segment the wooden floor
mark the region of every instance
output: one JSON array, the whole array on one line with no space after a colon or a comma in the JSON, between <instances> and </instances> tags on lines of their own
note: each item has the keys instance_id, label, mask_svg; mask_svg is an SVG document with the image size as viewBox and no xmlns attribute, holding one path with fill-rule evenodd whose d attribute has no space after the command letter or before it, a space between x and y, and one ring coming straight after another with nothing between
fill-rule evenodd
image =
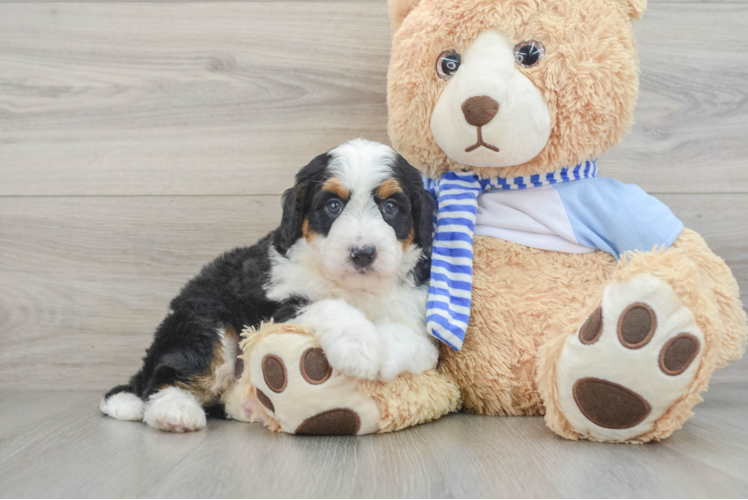
<instances>
[{"instance_id":1,"label":"wooden floor","mask_svg":"<svg viewBox=\"0 0 748 500\"><path fill-rule=\"evenodd\" d=\"M0 497L17 497L448 497L748 497L748 387L748 363L742 361L717 374L703 404L696 407L696 416L665 442L645 445L619 445L565 441L546 428L541 417L491 417L462 414L449 415L435 422L388 435L356 437L304 437L271 433L258 424L210 420L206 431L180 435L162 433L138 423L116 421L97 413L98 392L56 391L0 392Z\"/></svg>"},{"instance_id":2,"label":"wooden floor","mask_svg":"<svg viewBox=\"0 0 748 500\"><path fill-rule=\"evenodd\" d=\"M49 496L514 496L747 496L748 402L745 361L717 375L695 418L667 442L642 448L564 442L545 429L541 419L498 419L460 415L394 435L348 439L306 439L268 434L257 426L212 421L207 432L183 436L162 435L143 426L104 419L97 411L98 394L132 375L170 299L201 266L226 249L251 243L279 223L279 196L297 170L317 154L356 136L386 142L386 75L391 39L385 1L158 1L0 2L0 495ZM642 89L633 132L598 162L602 175L636 183L668 204L686 225L702 233L715 252L727 260L743 289L748 289L748 8L746 1L651 0L643 20L635 23L642 66Z\"/></svg>"}]
</instances>

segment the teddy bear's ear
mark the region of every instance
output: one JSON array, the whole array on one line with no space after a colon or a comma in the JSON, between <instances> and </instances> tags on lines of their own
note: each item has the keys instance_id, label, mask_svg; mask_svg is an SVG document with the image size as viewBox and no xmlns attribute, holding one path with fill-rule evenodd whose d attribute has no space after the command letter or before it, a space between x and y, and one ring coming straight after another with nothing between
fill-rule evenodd
<instances>
[{"instance_id":1,"label":"teddy bear's ear","mask_svg":"<svg viewBox=\"0 0 748 500\"><path fill-rule=\"evenodd\" d=\"M403 21L412 10L419 4L420 0L388 0L391 25L394 33L399 28Z\"/></svg>"},{"instance_id":2,"label":"teddy bear's ear","mask_svg":"<svg viewBox=\"0 0 748 500\"><path fill-rule=\"evenodd\" d=\"M632 18L637 20L641 19L643 14L647 7L647 0L625 0L629 6L629 13Z\"/></svg>"}]
</instances>

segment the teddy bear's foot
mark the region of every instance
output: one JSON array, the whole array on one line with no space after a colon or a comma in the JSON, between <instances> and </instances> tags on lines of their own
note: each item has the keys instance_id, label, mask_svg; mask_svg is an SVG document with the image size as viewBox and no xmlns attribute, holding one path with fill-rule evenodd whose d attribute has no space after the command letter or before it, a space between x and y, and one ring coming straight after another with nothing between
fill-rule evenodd
<instances>
[{"instance_id":1,"label":"teddy bear's foot","mask_svg":"<svg viewBox=\"0 0 748 500\"><path fill-rule=\"evenodd\" d=\"M639 441L637 437L649 432L663 415L688 392L697 372L704 346L704 336L691 313L668 284L650 274L640 274L625 282L613 282L605 289L601 305L587 319L575 334L567 338L558 362L558 395L561 408L572 429L582 437L602 441Z\"/></svg>"},{"instance_id":2,"label":"teddy bear's foot","mask_svg":"<svg viewBox=\"0 0 748 500\"><path fill-rule=\"evenodd\" d=\"M351 377L332 368L316 337L302 325L270 323L263 324L258 330L245 329L242 345L244 368L240 378L222 397L227 416L233 419L249 422L260 422L270 429L294 434L337 435L355 435L391 432L430 421L461 408L460 391L453 381L433 369L420 373L402 373L392 381L367 380Z\"/></svg>"},{"instance_id":3,"label":"teddy bear's foot","mask_svg":"<svg viewBox=\"0 0 748 500\"><path fill-rule=\"evenodd\" d=\"M374 399L359 390L359 381L333 370L315 338L311 336L286 333L266 337L253 348L250 357L250 376L256 397L270 416L278 422L282 431L293 434L332 435L357 435L378 432L380 415Z\"/></svg>"}]
</instances>

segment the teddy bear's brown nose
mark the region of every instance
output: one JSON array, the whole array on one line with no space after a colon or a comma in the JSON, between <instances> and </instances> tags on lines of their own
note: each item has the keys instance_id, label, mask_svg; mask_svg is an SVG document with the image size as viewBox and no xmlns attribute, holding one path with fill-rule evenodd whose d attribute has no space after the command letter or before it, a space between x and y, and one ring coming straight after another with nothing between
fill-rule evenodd
<instances>
[{"instance_id":1,"label":"teddy bear's brown nose","mask_svg":"<svg viewBox=\"0 0 748 500\"><path fill-rule=\"evenodd\" d=\"M499 103L489 96L475 96L464 101L461 107L466 120L471 126L481 127L490 122L498 112L499 108Z\"/></svg>"}]
</instances>

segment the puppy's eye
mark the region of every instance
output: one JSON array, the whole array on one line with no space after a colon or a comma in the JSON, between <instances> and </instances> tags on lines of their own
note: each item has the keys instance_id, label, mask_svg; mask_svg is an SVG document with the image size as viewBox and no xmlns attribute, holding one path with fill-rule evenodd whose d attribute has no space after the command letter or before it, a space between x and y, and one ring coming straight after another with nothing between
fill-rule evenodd
<instances>
[{"instance_id":1,"label":"puppy's eye","mask_svg":"<svg viewBox=\"0 0 748 500\"><path fill-rule=\"evenodd\" d=\"M436 70L439 77L445 80L449 80L457 71L461 63L461 56L455 50L447 50L440 55L437 61Z\"/></svg>"},{"instance_id":2,"label":"puppy's eye","mask_svg":"<svg viewBox=\"0 0 748 500\"><path fill-rule=\"evenodd\" d=\"M519 42L514 48L515 60L518 64L526 68L532 67L536 66L545 54L545 48L541 43L535 40Z\"/></svg>"},{"instance_id":3,"label":"puppy's eye","mask_svg":"<svg viewBox=\"0 0 748 500\"><path fill-rule=\"evenodd\" d=\"M340 201L336 199L331 199L333 200L328 201L325 207L327 212L331 214L332 215L337 215L341 212L342 208L342 205Z\"/></svg>"},{"instance_id":4,"label":"puppy's eye","mask_svg":"<svg viewBox=\"0 0 748 500\"><path fill-rule=\"evenodd\" d=\"M398 208L397 204L391 200L387 200L382 206L382 210L385 214L390 215L391 215L397 212Z\"/></svg>"}]
</instances>

